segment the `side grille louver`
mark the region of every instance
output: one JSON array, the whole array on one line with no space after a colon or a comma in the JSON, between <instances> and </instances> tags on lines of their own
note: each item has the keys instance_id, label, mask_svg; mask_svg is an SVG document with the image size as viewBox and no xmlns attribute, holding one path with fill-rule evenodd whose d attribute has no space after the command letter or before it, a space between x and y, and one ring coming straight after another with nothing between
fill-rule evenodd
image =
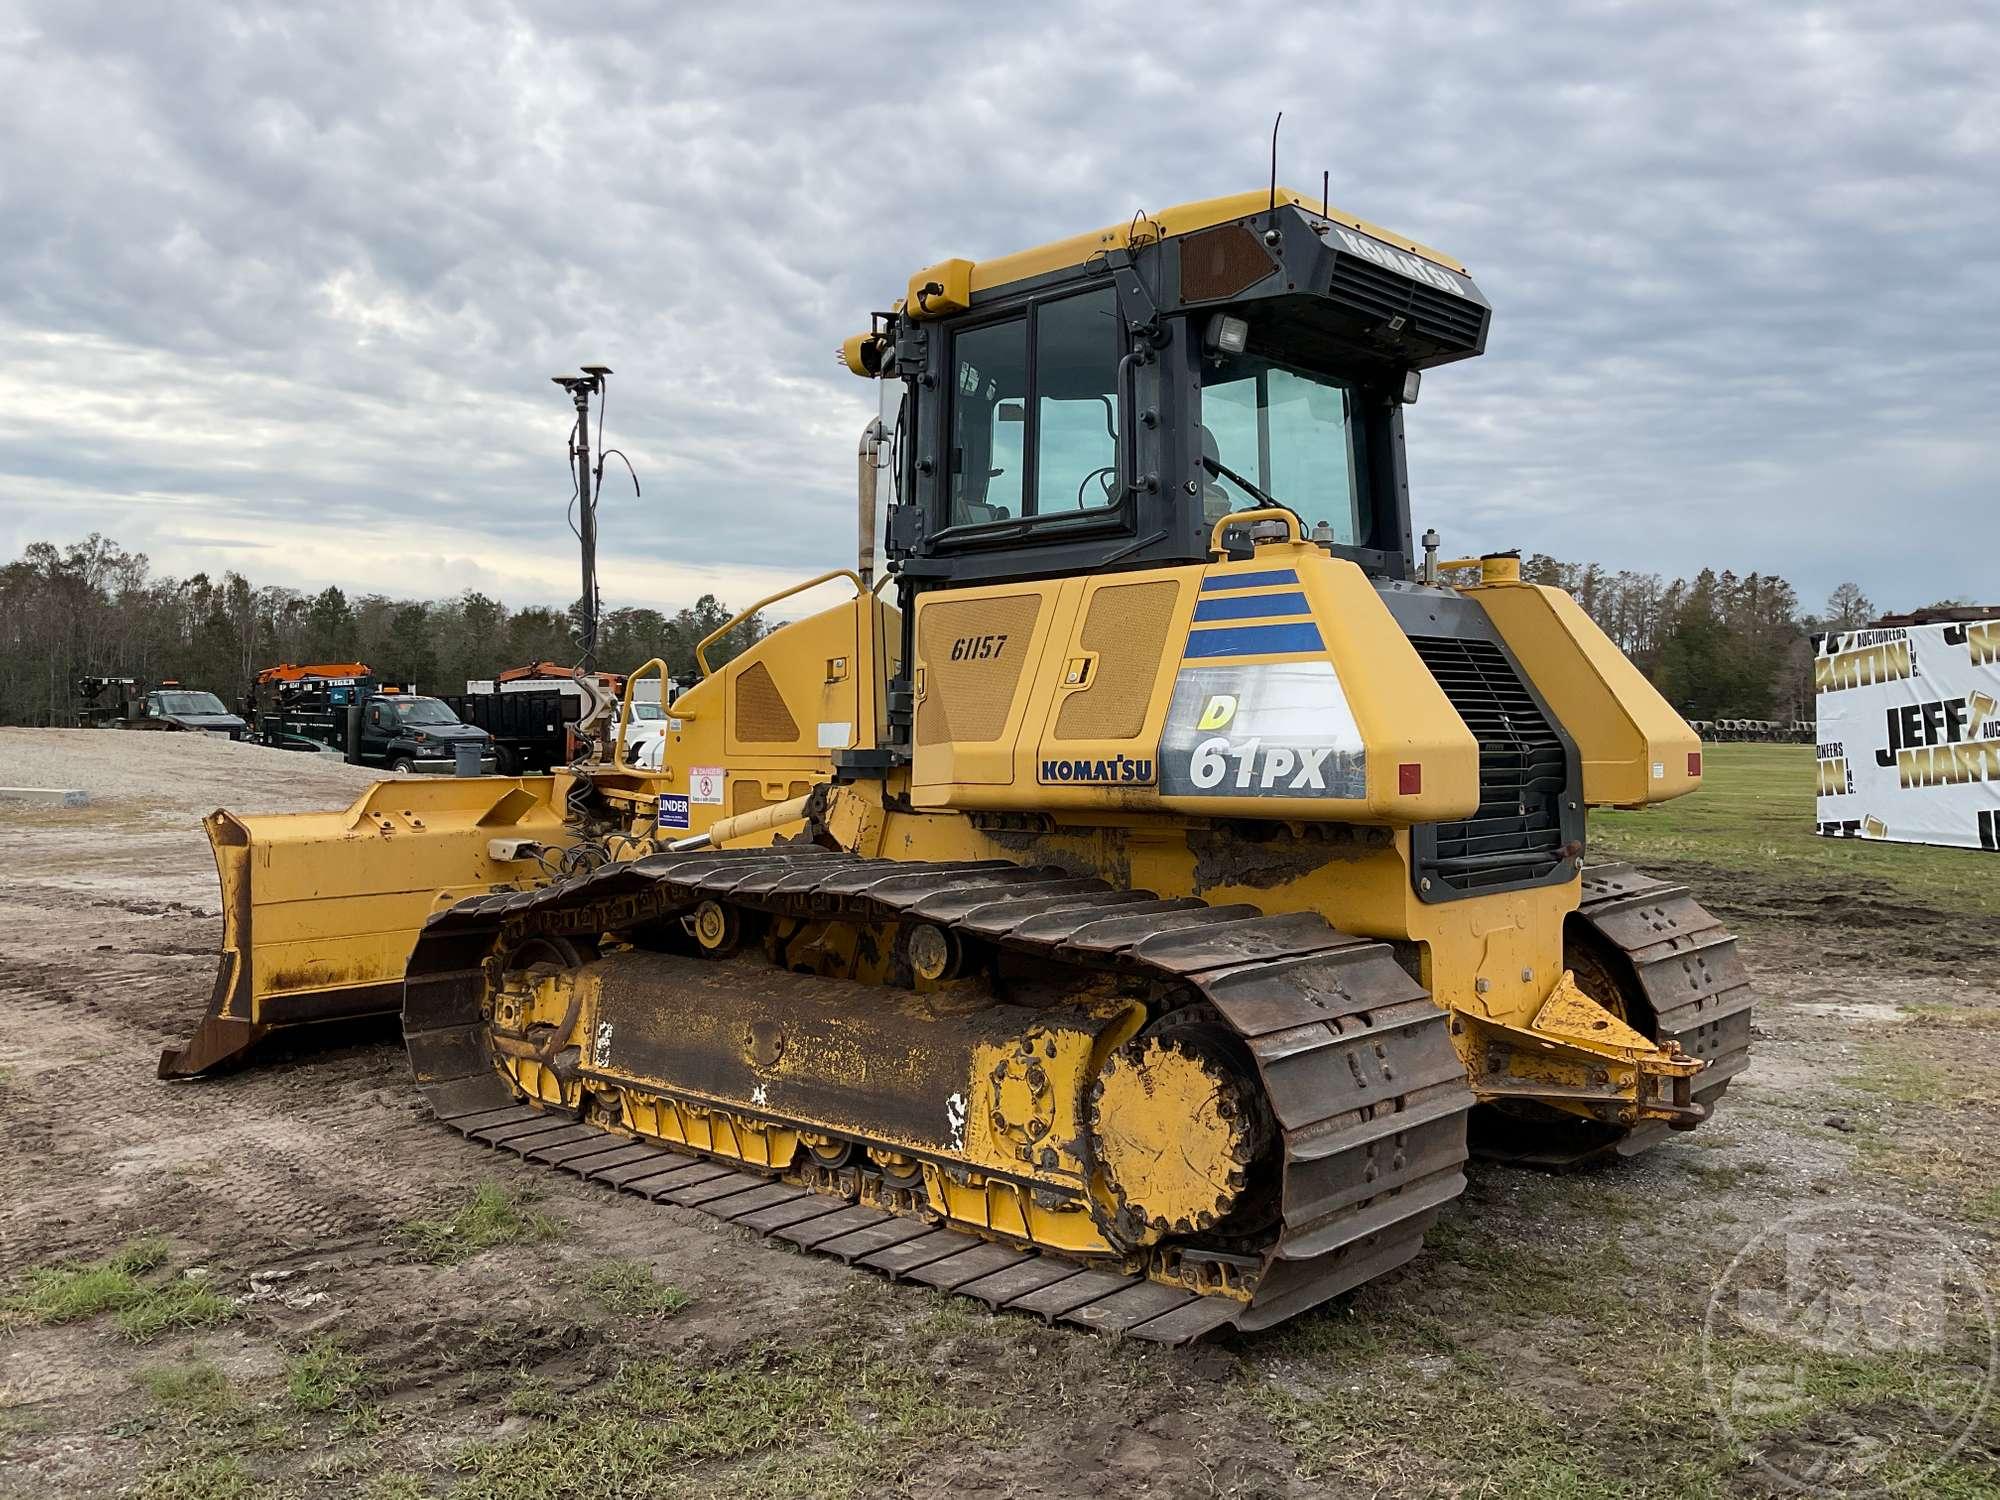
<instances>
[{"instance_id":1,"label":"side grille louver","mask_svg":"<svg viewBox=\"0 0 2000 1500\"><path fill-rule=\"evenodd\" d=\"M1477 304L1421 284L1352 255L1343 254L1336 257L1329 287L1329 294L1382 322L1399 315L1409 320L1425 336L1445 346L1470 350L1478 347L1488 312Z\"/></svg>"},{"instance_id":2,"label":"side grille louver","mask_svg":"<svg viewBox=\"0 0 2000 1500\"><path fill-rule=\"evenodd\" d=\"M1480 806L1469 820L1436 825L1436 852L1428 873L1460 891L1471 891L1537 879L1552 873L1563 858L1561 807L1568 772L1563 742L1501 650L1493 641L1413 635L1411 643L1479 744Z\"/></svg>"}]
</instances>

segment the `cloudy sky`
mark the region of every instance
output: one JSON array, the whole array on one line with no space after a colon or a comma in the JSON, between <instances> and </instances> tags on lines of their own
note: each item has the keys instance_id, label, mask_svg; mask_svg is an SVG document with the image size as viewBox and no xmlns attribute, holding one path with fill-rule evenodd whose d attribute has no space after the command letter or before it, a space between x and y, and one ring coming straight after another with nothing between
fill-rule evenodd
<instances>
[{"instance_id":1,"label":"cloudy sky","mask_svg":"<svg viewBox=\"0 0 2000 1500\"><path fill-rule=\"evenodd\" d=\"M853 448L874 392L834 365L834 347L934 258L990 255L1263 181L1270 116L1283 108L1282 177L1312 192L1329 169L1336 204L1463 257L1497 309L1487 356L1433 373L1409 422L1415 513L1456 551L1511 546L1667 573L1711 564L1786 573L1811 605L1851 577L1885 607L2000 591L2000 19L1991 3L1553 5L1153 3L931 7L444 3L138 5L77 0L0 0L0 551L102 530L174 574L235 567L256 581L436 596L475 586L517 603L574 597L562 448L570 411L548 376L591 361L615 367L607 432L637 465L644 497L607 479L601 522L609 602L677 605L708 589L736 602L851 557Z\"/></svg>"}]
</instances>

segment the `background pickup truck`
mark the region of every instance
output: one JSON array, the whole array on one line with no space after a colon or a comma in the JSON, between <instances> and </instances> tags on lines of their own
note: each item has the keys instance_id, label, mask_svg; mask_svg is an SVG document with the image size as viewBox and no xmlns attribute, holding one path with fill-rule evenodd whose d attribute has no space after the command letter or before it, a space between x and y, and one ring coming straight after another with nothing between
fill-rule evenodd
<instances>
[{"instance_id":1,"label":"background pickup truck","mask_svg":"<svg viewBox=\"0 0 2000 1500\"><path fill-rule=\"evenodd\" d=\"M482 729L463 723L442 700L429 697L397 694L368 697L362 707L358 745L351 747L349 759L398 771L454 772L458 747L475 744L480 752L480 774L491 774L498 768L492 737Z\"/></svg>"}]
</instances>

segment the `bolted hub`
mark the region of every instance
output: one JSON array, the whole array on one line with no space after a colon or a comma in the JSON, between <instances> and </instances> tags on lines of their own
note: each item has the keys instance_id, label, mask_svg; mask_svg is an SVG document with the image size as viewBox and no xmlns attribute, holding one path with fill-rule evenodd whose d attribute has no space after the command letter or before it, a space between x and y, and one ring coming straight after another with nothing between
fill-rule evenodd
<instances>
[{"instance_id":1,"label":"bolted hub","mask_svg":"<svg viewBox=\"0 0 2000 1500\"><path fill-rule=\"evenodd\" d=\"M700 903L694 912L691 923L693 934L703 949L711 953L717 953L734 945L736 922L733 914L716 901L708 900Z\"/></svg>"},{"instance_id":2,"label":"bolted hub","mask_svg":"<svg viewBox=\"0 0 2000 1500\"><path fill-rule=\"evenodd\" d=\"M1013 1052L994 1064L990 1074L992 1101L990 1121L995 1136L1011 1148L1019 1161L1034 1162L1053 1128L1055 1119L1055 1093L1042 1057L1043 1032L1033 1031L1019 1039Z\"/></svg>"},{"instance_id":3,"label":"bolted hub","mask_svg":"<svg viewBox=\"0 0 2000 1500\"><path fill-rule=\"evenodd\" d=\"M906 952L911 969L916 978L923 981L937 981L947 976L954 964L954 944L948 935L934 924L920 923L910 928L906 941Z\"/></svg>"},{"instance_id":4,"label":"bolted hub","mask_svg":"<svg viewBox=\"0 0 2000 1500\"><path fill-rule=\"evenodd\" d=\"M1133 1247L1154 1244L1172 1234L1198 1233L1215 1227L1239 1205L1266 1134L1254 1084L1231 1066L1223 1050L1197 1033L1184 1031L1136 1037L1113 1052L1090 1091L1088 1123L1095 1168L1092 1194L1103 1230L1115 1241Z\"/></svg>"}]
</instances>

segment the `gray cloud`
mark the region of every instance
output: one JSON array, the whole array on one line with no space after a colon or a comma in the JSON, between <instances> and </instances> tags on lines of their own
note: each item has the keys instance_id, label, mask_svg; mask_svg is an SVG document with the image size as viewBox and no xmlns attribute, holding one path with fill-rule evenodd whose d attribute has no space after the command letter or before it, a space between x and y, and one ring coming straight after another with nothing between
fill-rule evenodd
<instances>
[{"instance_id":1,"label":"gray cloud","mask_svg":"<svg viewBox=\"0 0 2000 1500\"><path fill-rule=\"evenodd\" d=\"M641 471L645 497L606 484L606 592L672 604L710 587L738 600L847 558L853 441L874 394L833 365L832 347L939 255L991 255L1261 180L1270 114L1285 108L1284 177L1306 190L1329 168L1337 204L1465 257L1497 307L1489 355L1433 374L1409 425L1417 510L1456 550L1506 544L1669 573L1711 564L1785 571L1811 602L1848 576L1888 604L1995 592L2000 203L2000 28L1984 5L1426 7L1011 5L985 33L968 16L851 6L692 9L600 3L578 19L539 7L199 5L148 15L119 4L51 0L0 13L0 546L103 529L176 572L237 565L259 580L434 593L473 585L521 602L566 598L575 564L562 516L564 403L547 375L594 358L616 367L608 427Z\"/></svg>"}]
</instances>

